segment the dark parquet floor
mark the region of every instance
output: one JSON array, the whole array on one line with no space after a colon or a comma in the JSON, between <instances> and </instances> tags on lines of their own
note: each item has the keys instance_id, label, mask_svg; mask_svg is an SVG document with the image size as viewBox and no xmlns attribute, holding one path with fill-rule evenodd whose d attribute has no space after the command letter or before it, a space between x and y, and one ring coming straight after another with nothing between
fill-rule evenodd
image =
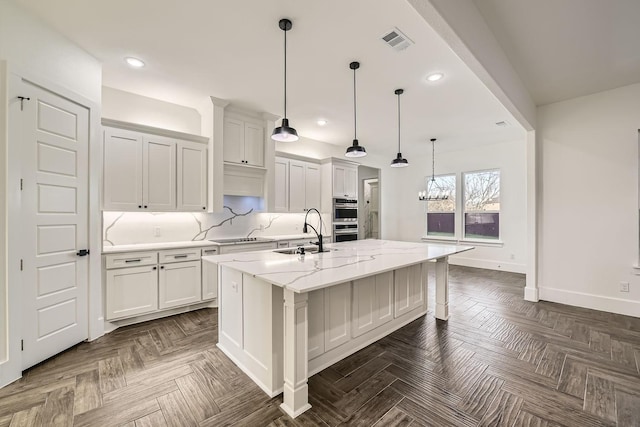
<instances>
[{"instance_id":1,"label":"dark parquet floor","mask_svg":"<svg viewBox=\"0 0 640 427\"><path fill-rule=\"evenodd\" d=\"M447 322L436 321L431 313L309 379L311 409L294 421L280 411L281 397L270 399L216 348L217 312L211 308L119 329L91 343L83 343L25 372L21 380L0 390L0 427L9 426L267 426L334 426L339 425L382 426L640 426L640 319L549 303L530 303L523 300L524 279L522 275L457 267L451 267L451 319Z\"/></svg>"}]
</instances>

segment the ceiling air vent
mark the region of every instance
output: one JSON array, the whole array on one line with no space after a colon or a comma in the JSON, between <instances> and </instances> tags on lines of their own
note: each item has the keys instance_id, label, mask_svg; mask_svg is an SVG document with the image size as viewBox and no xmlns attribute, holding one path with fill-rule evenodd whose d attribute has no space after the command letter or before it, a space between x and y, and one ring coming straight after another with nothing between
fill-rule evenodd
<instances>
[{"instance_id":1,"label":"ceiling air vent","mask_svg":"<svg viewBox=\"0 0 640 427\"><path fill-rule=\"evenodd\" d=\"M394 27L394 29L388 32L382 36L382 40L390 46L397 51L401 51L405 49L415 43L404 34L398 29Z\"/></svg>"}]
</instances>

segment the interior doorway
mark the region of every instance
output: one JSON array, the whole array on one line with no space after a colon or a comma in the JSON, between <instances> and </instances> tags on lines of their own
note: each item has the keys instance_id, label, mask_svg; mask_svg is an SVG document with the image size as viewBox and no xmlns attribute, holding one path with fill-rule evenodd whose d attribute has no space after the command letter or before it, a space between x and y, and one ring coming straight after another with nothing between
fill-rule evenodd
<instances>
[{"instance_id":1,"label":"interior doorway","mask_svg":"<svg viewBox=\"0 0 640 427\"><path fill-rule=\"evenodd\" d=\"M359 239L377 239L381 238L380 213L380 169L363 166L359 166L358 171L359 185L358 192L359 196L358 201L358 227L359 231L358 236Z\"/></svg>"}]
</instances>

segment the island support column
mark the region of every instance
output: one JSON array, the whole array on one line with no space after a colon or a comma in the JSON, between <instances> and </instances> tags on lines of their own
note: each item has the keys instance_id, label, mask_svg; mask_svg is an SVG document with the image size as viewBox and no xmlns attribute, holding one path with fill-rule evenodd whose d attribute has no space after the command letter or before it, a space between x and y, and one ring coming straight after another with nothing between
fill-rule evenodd
<instances>
[{"instance_id":1,"label":"island support column","mask_svg":"<svg viewBox=\"0 0 640 427\"><path fill-rule=\"evenodd\" d=\"M442 320L448 320L449 314L449 297L448 274L448 257L444 257L436 259L436 269L435 273L436 279L436 299L435 318Z\"/></svg>"},{"instance_id":2,"label":"island support column","mask_svg":"<svg viewBox=\"0 0 640 427\"><path fill-rule=\"evenodd\" d=\"M293 419L312 407L308 402L308 293L297 293L285 288L284 293L284 388L282 408Z\"/></svg>"}]
</instances>

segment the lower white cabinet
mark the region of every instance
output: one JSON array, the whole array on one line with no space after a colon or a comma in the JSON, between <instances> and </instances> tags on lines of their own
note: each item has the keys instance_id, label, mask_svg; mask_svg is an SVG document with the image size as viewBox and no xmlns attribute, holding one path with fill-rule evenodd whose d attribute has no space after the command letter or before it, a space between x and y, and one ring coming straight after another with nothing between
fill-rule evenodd
<instances>
[{"instance_id":1,"label":"lower white cabinet","mask_svg":"<svg viewBox=\"0 0 640 427\"><path fill-rule=\"evenodd\" d=\"M208 262L202 261L202 300L210 300L218 297L218 279L217 264L213 264ZM217 255L219 252L217 247L213 247L211 248L203 248L201 255L204 256Z\"/></svg>"},{"instance_id":2,"label":"lower white cabinet","mask_svg":"<svg viewBox=\"0 0 640 427\"><path fill-rule=\"evenodd\" d=\"M352 333L354 337L361 335L393 319L393 292L394 286L393 271L360 279L353 282L352 317Z\"/></svg>"},{"instance_id":3,"label":"lower white cabinet","mask_svg":"<svg viewBox=\"0 0 640 427\"><path fill-rule=\"evenodd\" d=\"M324 338L325 344L325 352L330 350L349 341L351 337L351 281L324 289L324 318L325 334Z\"/></svg>"},{"instance_id":4,"label":"lower white cabinet","mask_svg":"<svg viewBox=\"0 0 640 427\"><path fill-rule=\"evenodd\" d=\"M155 311L158 307L158 278L157 265L146 266L123 268L107 270L106 277L106 320L133 316Z\"/></svg>"},{"instance_id":5,"label":"lower white cabinet","mask_svg":"<svg viewBox=\"0 0 640 427\"><path fill-rule=\"evenodd\" d=\"M165 309L197 302L201 300L201 260L196 261L178 262L160 266L158 283L159 291L159 309Z\"/></svg>"},{"instance_id":6,"label":"lower white cabinet","mask_svg":"<svg viewBox=\"0 0 640 427\"><path fill-rule=\"evenodd\" d=\"M424 305L425 301L425 293L427 277L427 264L423 263L396 270L394 274L395 296L394 319L406 313Z\"/></svg>"}]
</instances>

